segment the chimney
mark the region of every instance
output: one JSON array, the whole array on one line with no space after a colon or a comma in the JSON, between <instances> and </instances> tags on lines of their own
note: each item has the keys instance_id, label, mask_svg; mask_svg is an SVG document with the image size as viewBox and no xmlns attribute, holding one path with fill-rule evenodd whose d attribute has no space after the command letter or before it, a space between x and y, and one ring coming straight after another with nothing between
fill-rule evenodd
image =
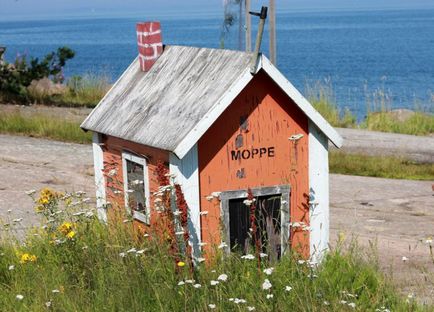
<instances>
[{"instance_id":1,"label":"chimney","mask_svg":"<svg viewBox=\"0 0 434 312\"><path fill-rule=\"evenodd\" d=\"M161 27L160 22L142 22L136 24L137 37L137 41L139 53L139 58L140 66L141 70L145 72L149 71L160 55L162 54L163 50L161 31Z\"/></svg>"}]
</instances>

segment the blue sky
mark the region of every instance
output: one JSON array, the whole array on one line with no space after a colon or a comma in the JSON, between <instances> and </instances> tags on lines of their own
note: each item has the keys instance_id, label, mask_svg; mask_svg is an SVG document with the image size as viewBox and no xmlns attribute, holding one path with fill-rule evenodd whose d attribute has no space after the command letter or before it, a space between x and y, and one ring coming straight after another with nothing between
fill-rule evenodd
<instances>
[{"instance_id":1,"label":"blue sky","mask_svg":"<svg viewBox=\"0 0 434 312\"><path fill-rule=\"evenodd\" d=\"M0 20L19 18L29 19L50 18L60 18L68 16L104 16L137 15L155 17L166 15L185 16L203 14L220 14L222 9L222 0L109 0L0 0ZM404 9L419 8L430 8L434 7L434 0L276 0L277 4L277 9L281 11L294 10L338 10L342 9L349 10L379 9L390 8ZM269 3L265 0L252 0L253 6L261 7L259 5Z\"/></svg>"}]
</instances>

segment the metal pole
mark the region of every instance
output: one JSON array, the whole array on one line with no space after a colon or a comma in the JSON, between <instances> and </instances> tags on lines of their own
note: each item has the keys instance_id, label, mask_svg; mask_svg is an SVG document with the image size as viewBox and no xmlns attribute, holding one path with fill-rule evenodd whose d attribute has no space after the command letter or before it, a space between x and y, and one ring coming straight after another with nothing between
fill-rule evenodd
<instances>
[{"instance_id":1,"label":"metal pole","mask_svg":"<svg viewBox=\"0 0 434 312\"><path fill-rule=\"evenodd\" d=\"M246 52L251 52L251 17L249 11L250 13L251 4L251 0L245 0L245 19L246 31L245 40L246 48Z\"/></svg>"},{"instance_id":2,"label":"metal pole","mask_svg":"<svg viewBox=\"0 0 434 312\"><path fill-rule=\"evenodd\" d=\"M270 8L269 21L270 36L269 41L270 47L269 45L270 60L275 66L276 64L276 28L275 7L275 0L270 0L269 3Z\"/></svg>"},{"instance_id":3,"label":"metal pole","mask_svg":"<svg viewBox=\"0 0 434 312\"><path fill-rule=\"evenodd\" d=\"M260 19L257 36L255 45L255 49L252 58L250 71L253 75L254 74L256 73L257 65L259 54L263 33L264 28L265 20L267 16L267 7L263 6L260 13L252 13L252 14L260 17Z\"/></svg>"},{"instance_id":4,"label":"metal pole","mask_svg":"<svg viewBox=\"0 0 434 312\"><path fill-rule=\"evenodd\" d=\"M242 12L243 6L243 2L244 1L240 0L239 5L239 21L238 38L238 50L242 50L243 44L243 23Z\"/></svg>"}]
</instances>

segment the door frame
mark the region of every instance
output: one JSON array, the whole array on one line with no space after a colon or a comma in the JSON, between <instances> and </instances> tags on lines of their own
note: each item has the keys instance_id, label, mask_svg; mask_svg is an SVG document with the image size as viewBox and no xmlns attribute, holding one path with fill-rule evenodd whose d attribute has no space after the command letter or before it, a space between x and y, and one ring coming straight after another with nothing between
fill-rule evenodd
<instances>
[{"instance_id":1,"label":"door frame","mask_svg":"<svg viewBox=\"0 0 434 312\"><path fill-rule=\"evenodd\" d=\"M290 185L278 185L274 186L253 188L251 190L254 197L280 195L281 197L281 238L281 256L285 254L290 248L290 205ZM238 199L247 198L247 190L233 190L221 192L219 196L220 200L220 212L223 230L222 237L222 241L226 242L226 246L224 249L226 253L230 253L230 238L229 201L233 199Z\"/></svg>"}]
</instances>

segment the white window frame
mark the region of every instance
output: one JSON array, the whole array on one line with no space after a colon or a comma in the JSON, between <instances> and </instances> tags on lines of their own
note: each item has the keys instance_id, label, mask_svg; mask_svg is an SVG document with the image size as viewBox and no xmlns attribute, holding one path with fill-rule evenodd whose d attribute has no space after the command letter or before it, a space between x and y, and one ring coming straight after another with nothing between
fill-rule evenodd
<instances>
[{"instance_id":1,"label":"white window frame","mask_svg":"<svg viewBox=\"0 0 434 312\"><path fill-rule=\"evenodd\" d=\"M151 213L150 204L150 199L149 176L148 171L147 160L134 154L123 151L122 154L123 181L124 189L124 193L125 207L130 214L136 219L148 225L150 224L150 211ZM146 198L145 201L146 206L145 209L145 214L131 209L128 205L129 201L127 164L127 160L138 164L143 166L143 170L144 174L143 179L144 193Z\"/></svg>"}]
</instances>

